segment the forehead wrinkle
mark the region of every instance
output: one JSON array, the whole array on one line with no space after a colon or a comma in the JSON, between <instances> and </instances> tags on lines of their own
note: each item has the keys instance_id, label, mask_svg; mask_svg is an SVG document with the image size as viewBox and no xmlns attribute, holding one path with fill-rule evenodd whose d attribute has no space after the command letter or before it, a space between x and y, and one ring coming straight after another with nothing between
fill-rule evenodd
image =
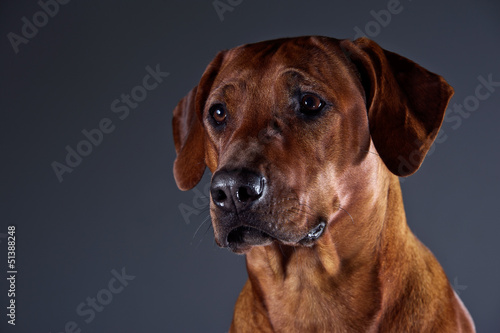
<instances>
[{"instance_id":1,"label":"forehead wrinkle","mask_svg":"<svg viewBox=\"0 0 500 333\"><path fill-rule=\"evenodd\" d=\"M224 100L244 106L245 100L254 100L258 98L264 101L266 97L271 106L285 97L280 95L284 88L293 89L299 87L318 91L318 93L326 93L334 82L330 82L335 78L340 79L343 75L343 69L334 67L342 67L340 59L335 59L334 54L316 45L286 42L276 45L263 45L243 47L236 52L219 76L221 80L211 96ZM317 59L313 55L318 56L321 61L317 64L311 62L311 59ZM289 80L282 81L283 76ZM331 64L328 66L321 65L325 63ZM328 87L324 86L328 80Z\"/></svg>"},{"instance_id":2,"label":"forehead wrinkle","mask_svg":"<svg viewBox=\"0 0 500 333\"><path fill-rule=\"evenodd\" d=\"M232 78L230 79L224 80L220 83L219 83L217 87L212 90L207 100L207 106L216 103L225 103L235 91L245 91L247 84L245 80L240 78Z\"/></svg>"},{"instance_id":3,"label":"forehead wrinkle","mask_svg":"<svg viewBox=\"0 0 500 333\"><path fill-rule=\"evenodd\" d=\"M322 81L321 78L317 78L312 75L308 72L294 67L289 67L291 68L286 68L277 75L280 77L284 77L287 82L292 82L294 85L299 84L309 86L316 88L319 88L320 85L317 83Z\"/></svg>"}]
</instances>

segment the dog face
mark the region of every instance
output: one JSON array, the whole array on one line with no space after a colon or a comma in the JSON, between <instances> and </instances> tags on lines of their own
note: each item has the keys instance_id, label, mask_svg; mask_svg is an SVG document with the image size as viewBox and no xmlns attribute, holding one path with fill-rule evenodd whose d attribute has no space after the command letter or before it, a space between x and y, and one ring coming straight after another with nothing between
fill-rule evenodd
<instances>
[{"instance_id":1,"label":"dog face","mask_svg":"<svg viewBox=\"0 0 500 333\"><path fill-rule=\"evenodd\" d=\"M181 101L174 112L174 136L178 156L174 168L175 177L180 189L189 189L198 183L207 165L213 174L211 188L211 214L216 243L241 254L256 245L267 245L273 242L296 246L310 246L319 240L325 230L334 228L341 221L350 221L349 209L355 205L370 205L388 170L397 175L410 174L417 170L440 126L452 90L440 77L425 70L407 59L383 50L370 40L362 39L355 43L322 37L302 37L250 44L219 53L206 70L198 86Z\"/></svg>"}]
</instances>

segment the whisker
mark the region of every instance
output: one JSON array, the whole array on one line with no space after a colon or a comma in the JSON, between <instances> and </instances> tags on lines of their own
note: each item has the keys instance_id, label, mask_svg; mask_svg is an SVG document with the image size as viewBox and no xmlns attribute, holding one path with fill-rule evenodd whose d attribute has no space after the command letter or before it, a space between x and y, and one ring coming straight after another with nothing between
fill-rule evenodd
<instances>
[{"instance_id":1,"label":"whisker","mask_svg":"<svg viewBox=\"0 0 500 333\"><path fill-rule=\"evenodd\" d=\"M287 210L287 211L291 211L294 210L300 212L302 212L314 217L315 216L317 215L313 213L312 213L308 210L304 209L297 207L293 206L295 207L292 207L288 209Z\"/></svg>"},{"instance_id":2,"label":"whisker","mask_svg":"<svg viewBox=\"0 0 500 333\"><path fill-rule=\"evenodd\" d=\"M207 222L206 221L210 218L210 213L202 222L198 227L195 232L193 236L193 240L196 236L196 235L203 224Z\"/></svg>"},{"instance_id":3,"label":"whisker","mask_svg":"<svg viewBox=\"0 0 500 333\"><path fill-rule=\"evenodd\" d=\"M285 255L282 248L280 243L278 243L278 248L279 246L280 252L281 252L284 257Z\"/></svg>"},{"instance_id":4,"label":"whisker","mask_svg":"<svg viewBox=\"0 0 500 333\"><path fill-rule=\"evenodd\" d=\"M291 197L282 200L279 202L282 202L286 200L290 200L299 201L298 206L299 207L304 207L308 209L309 209L309 211L305 210L301 210L311 215L315 215L316 211L310 206L306 204L300 202L298 198ZM298 209L297 206L291 207L294 208ZM312 211L313 213L309 212Z\"/></svg>"},{"instance_id":5,"label":"whisker","mask_svg":"<svg viewBox=\"0 0 500 333\"><path fill-rule=\"evenodd\" d=\"M351 220L354 225L354 220L350 213L339 205L338 207L340 211L341 210L342 210L348 214L351 219Z\"/></svg>"},{"instance_id":6,"label":"whisker","mask_svg":"<svg viewBox=\"0 0 500 333\"><path fill-rule=\"evenodd\" d=\"M199 246L203 240L206 235L208 231L209 229L210 231L211 224L209 224L206 229L202 237L200 237L200 239L196 247L194 248L197 249L198 249ZM213 239L214 241L215 243L215 239Z\"/></svg>"},{"instance_id":7,"label":"whisker","mask_svg":"<svg viewBox=\"0 0 500 333\"><path fill-rule=\"evenodd\" d=\"M310 206L306 204L299 202L298 205L301 206L305 207L311 211L315 213L316 213L315 209L314 209ZM297 199L296 199L297 201L299 200Z\"/></svg>"},{"instance_id":8,"label":"whisker","mask_svg":"<svg viewBox=\"0 0 500 333\"><path fill-rule=\"evenodd\" d=\"M293 220L289 219L285 219L285 220L295 226L298 224Z\"/></svg>"},{"instance_id":9,"label":"whisker","mask_svg":"<svg viewBox=\"0 0 500 333\"><path fill-rule=\"evenodd\" d=\"M203 235L204 236L205 236L212 226L212 225L213 224L209 223Z\"/></svg>"}]
</instances>

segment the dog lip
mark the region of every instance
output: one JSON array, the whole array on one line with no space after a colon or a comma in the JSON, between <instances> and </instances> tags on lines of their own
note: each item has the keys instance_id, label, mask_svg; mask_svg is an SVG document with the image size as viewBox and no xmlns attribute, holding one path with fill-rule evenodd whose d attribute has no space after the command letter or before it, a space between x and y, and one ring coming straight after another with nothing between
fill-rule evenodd
<instances>
[{"instance_id":1,"label":"dog lip","mask_svg":"<svg viewBox=\"0 0 500 333\"><path fill-rule=\"evenodd\" d=\"M310 230L306 237L310 238L311 239L316 239L320 237L323 233L326 225L325 222L320 222L317 226Z\"/></svg>"},{"instance_id":2,"label":"dog lip","mask_svg":"<svg viewBox=\"0 0 500 333\"><path fill-rule=\"evenodd\" d=\"M276 237L260 229L253 226L241 225L232 229L227 236L222 247L228 247L232 252L239 253L244 253L254 246L265 246L270 244L275 241L290 245L297 245L310 246L323 235L326 228L326 223L323 220L314 227L310 229L304 237L296 240L287 240Z\"/></svg>"},{"instance_id":3,"label":"dog lip","mask_svg":"<svg viewBox=\"0 0 500 333\"><path fill-rule=\"evenodd\" d=\"M311 244L319 238L321 237L321 236L324 232L326 228L326 223L322 221L308 232L305 237L300 240L299 242L303 245L309 245Z\"/></svg>"},{"instance_id":4,"label":"dog lip","mask_svg":"<svg viewBox=\"0 0 500 333\"><path fill-rule=\"evenodd\" d=\"M271 243L274 239L271 235L261 230L254 227L246 226L240 226L231 230L227 236L226 243L229 248L234 251L241 247L248 247L258 245L267 245Z\"/></svg>"}]
</instances>

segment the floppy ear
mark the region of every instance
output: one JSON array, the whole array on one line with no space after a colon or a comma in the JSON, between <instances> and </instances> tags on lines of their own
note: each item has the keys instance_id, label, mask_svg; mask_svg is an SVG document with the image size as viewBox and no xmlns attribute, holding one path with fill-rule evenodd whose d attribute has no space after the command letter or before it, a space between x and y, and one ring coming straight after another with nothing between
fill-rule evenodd
<instances>
[{"instance_id":1,"label":"floppy ear","mask_svg":"<svg viewBox=\"0 0 500 333\"><path fill-rule=\"evenodd\" d=\"M353 42L346 40L341 41L341 47L356 67L360 75L361 82L365 90L370 133L375 146L384 163L391 172L399 176L407 176L413 174L419 167L437 135L443 120L446 108L450 99L453 94L453 90L442 77L428 71L412 61L397 54L384 50L374 42L366 38L360 38Z\"/></svg>"},{"instance_id":2,"label":"floppy ear","mask_svg":"<svg viewBox=\"0 0 500 333\"><path fill-rule=\"evenodd\" d=\"M203 175L205 169L204 154L204 131L201 123L196 114L195 101L197 87L195 87L180 101L174 110L173 122L172 120L174 140L177 157L174 163L174 177L180 190L188 190L194 187L199 181Z\"/></svg>"},{"instance_id":3,"label":"floppy ear","mask_svg":"<svg viewBox=\"0 0 500 333\"><path fill-rule=\"evenodd\" d=\"M173 112L173 118L172 122L175 147L177 157L175 161L173 170L175 180L179 189L184 191L192 188L199 182L203 175L206 166L205 159L205 133L202 119L204 107L212 86L214 80L217 75L224 56L225 52L220 52L208 66L201 78L200 83L194 88L183 98L178 103Z\"/></svg>"}]
</instances>

